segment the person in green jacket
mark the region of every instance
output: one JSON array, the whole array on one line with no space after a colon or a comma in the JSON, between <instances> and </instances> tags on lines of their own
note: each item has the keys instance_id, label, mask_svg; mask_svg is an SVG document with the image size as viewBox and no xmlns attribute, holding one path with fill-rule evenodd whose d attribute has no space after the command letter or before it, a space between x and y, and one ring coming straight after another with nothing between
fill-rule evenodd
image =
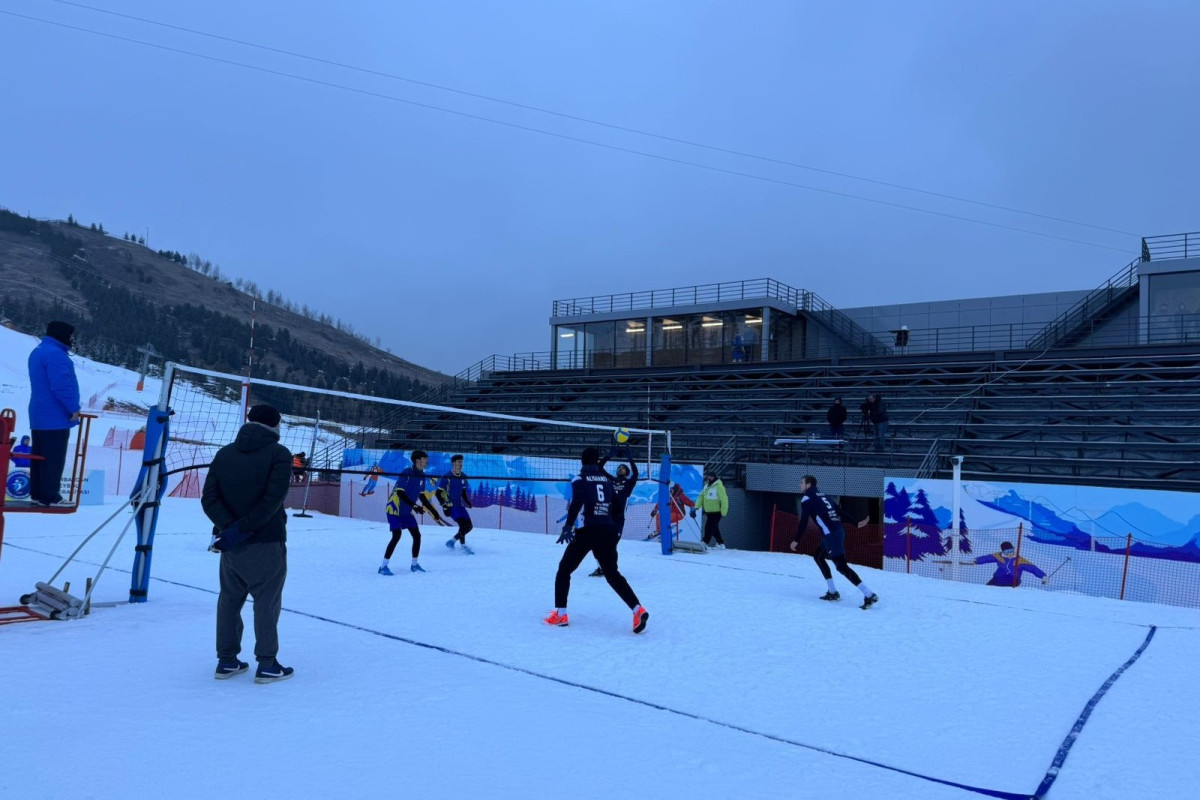
<instances>
[{"instance_id":1,"label":"person in green jacket","mask_svg":"<svg viewBox=\"0 0 1200 800\"><path fill-rule=\"evenodd\" d=\"M728 496L722 482L715 473L707 472L704 478L705 485L701 491L698 506L704 513L703 539L704 545L709 545L714 538L716 545L710 545L720 550L725 550L725 544L719 528L720 521L728 512ZM694 517L696 512L694 507L691 515Z\"/></svg>"}]
</instances>

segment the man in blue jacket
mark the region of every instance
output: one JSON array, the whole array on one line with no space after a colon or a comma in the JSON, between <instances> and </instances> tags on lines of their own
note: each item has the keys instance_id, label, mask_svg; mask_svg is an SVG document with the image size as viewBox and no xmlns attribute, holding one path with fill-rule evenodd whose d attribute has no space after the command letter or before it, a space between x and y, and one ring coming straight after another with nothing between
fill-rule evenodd
<instances>
[{"instance_id":1,"label":"man in blue jacket","mask_svg":"<svg viewBox=\"0 0 1200 800\"><path fill-rule=\"evenodd\" d=\"M65 465L70 429L79 423L81 407L79 386L69 354L75 327L63 321L51 321L42 340L29 356L28 363L31 387L29 421L32 437L32 457L30 467L30 498L35 504L48 505L62 502L60 487Z\"/></svg>"}]
</instances>

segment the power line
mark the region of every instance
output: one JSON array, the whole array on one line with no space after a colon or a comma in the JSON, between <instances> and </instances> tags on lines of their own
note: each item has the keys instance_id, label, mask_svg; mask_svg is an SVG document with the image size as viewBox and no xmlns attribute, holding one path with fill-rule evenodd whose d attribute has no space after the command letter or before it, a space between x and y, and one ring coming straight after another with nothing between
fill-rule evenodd
<instances>
[{"instance_id":1,"label":"power line","mask_svg":"<svg viewBox=\"0 0 1200 800\"><path fill-rule=\"evenodd\" d=\"M0 9L0 14L155 49L343 91L404 104L415 107L571 142L579 143L678 165L693 167L714 173L727 175L890 207L957 221L1127 254L1127 249L1097 243L894 202L701 163L621 146L443 107L392 95L183 49Z\"/></svg>"},{"instance_id":2,"label":"power line","mask_svg":"<svg viewBox=\"0 0 1200 800\"><path fill-rule=\"evenodd\" d=\"M1133 232L930 190L738 150L630 127L436 83L240 39L93 6L71 0L50 0L57 3L203 37L330 66L486 101L569 120L710 151L847 179L953 201L1121 235L1139 236Z\"/></svg>"}]
</instances>

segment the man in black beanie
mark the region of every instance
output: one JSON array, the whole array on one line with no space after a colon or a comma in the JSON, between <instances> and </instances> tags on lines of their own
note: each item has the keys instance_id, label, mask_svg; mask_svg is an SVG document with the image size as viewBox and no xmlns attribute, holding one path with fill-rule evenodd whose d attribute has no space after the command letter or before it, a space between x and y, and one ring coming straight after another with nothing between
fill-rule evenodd
<instances>
[{"instance_id":1,"label":"man in black beanie","mask_svg":"<svg viewBox=\"0 0 1200 800\"><path fill-rule=\"evenodd\" d=\"M62 502L60 486L65 464L71 428L79 424L81 407L79 386L69 352L73 340L74 326L62 321L52 321L47 326L46 334L29 356L28 365L31 388L29 423L32 435L30 474L30 498L34 503L45 506Z\"/></svg>"},{"instance_id":2,"label":"man in black beanie","mask_svg":"<svg viewBox=\"0 0 1200 800\"><path fill-rule=\"evenodd\" d=\"M286 516L284 506L291 478L291 453L279 441L280 412L268 404L252 406L234 442L219 449L210 466L201 497L203 509L214 525L214 539L210 549L220 552L220 593L218 598L216 636L218 663L214 677L224 680L247 670L249 665L238 660L243 630L241 612L248 595L254 598L255 657L258 663L256 683L269 683L290 678L294 669L279 665L277 626L282 604L282 592L286 577Z\"/></svg>"},{"instance_id":3,"label":"man in black beanie","mask_svg":"<svg viewBox=\"0 0 1200 800\"><path fill-rule=\"evenodd\" d=\"M624 577L618 572L617 555L618 530L612 516L612 504L617 495L611 479L600 467L600 452L595 447L587 447L581 453L582 470L572 485L572 496L567 518L558 542L567 544L556 574L554 593L556 608L543 621L550 626L568 626L567 605L571 575L590 551L594 554L608 583L633 612L632 629L636 635L645 630L649 615ZM579 512L583 513L583 526L577 531L573 528Z\"/></svg>"}]
</instances>

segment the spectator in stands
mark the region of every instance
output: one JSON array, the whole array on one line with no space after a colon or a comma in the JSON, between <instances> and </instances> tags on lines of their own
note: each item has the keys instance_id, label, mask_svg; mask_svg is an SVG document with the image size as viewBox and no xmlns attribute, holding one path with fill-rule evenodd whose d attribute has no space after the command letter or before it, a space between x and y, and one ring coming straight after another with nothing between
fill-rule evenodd
<instances>
[{"instance_id":1,"label":"spectator in stands","mask_svg":"<svg viewBox=\"0 0 1200 800\"><path fill-rule=\"evenodd\" d=\"M20 443L11 448L11 459L14 466L20 468L28 468L30 464L30 459L22 456L31 453L30 438L28 435L23 435L20 440Z\"/></svg>"},{"instance_id":2,"label":"spectator in stands","mask_svg":"<svg viewBox=\"0 0 1200 800\"><path fill-rule=\"evenodd\" d=\"M874 449L881 452L884 448L889 419L884 402L880 394L876 393L869 396L871 403L869 417L875 432L875 440Z\"/></svg>"},{"instance_id":3,"label":"spectator in stands","mask_svg":"<svg viewBox=\"0 0 1200 800\"><path fill-rule=\"evenodd\" d=\"M732 340L732 350L731 354L733 363L743 363L746 359L746 350L743 338L740 334L735 334Z\"/></svg>"},{"instance_id":4,"label":"spectator in stands","mask_svg":"<svg viewBox=\"0 0 1200 800\"><path fill-rule=\"evenodd\" d=\"M872 404L872 396L868 395L860 405L859 437L865 437L871 435L871 429L870 416Z\"/></svg>"},{"instance_id":5,"label":"spectator in stands","mask_svg":"<svg viewBox=\"0 0 1200 800\"><path fill-rule=\"evenodd\" d=\"M704 513L703 535L702 539L705 545L709 545L711 541L715 539L714 548L724 550L725 544L719 528L720 521L728 512L729 503L725 488L717 475L712 472L707 472L704 478L705 485L702 489L699 501L699 507ZM691 513L695 517L696 510L694 507Z\"/></svg>"},{"instance_id":6,"label":"spectator in stands","mask_svg":"<svg viewBox=\"0 0 1200 800\"><path fill-rule=\"evenodd\" d=\"M835 398L833 404L829 409L827 413L827 418L830 428L831 436L836 439L841 439L844 435L844 426L848 416L848 412L846 408L842 403L842 398Z\"/></svg>"},{"instance_id":7,"label":"spectator in stands","mask_svg":"<svg viewBox=\"0 0 1200 800\"><path fill-rule=\"evenodd\" d=\"M305 476L305 470L307 466L307 462L306 453L302 451L292 456L292 467L293 481L297 483L303 483Z\"/></svg>"},{"instance_id":8,"label":"spectator in stands","mask_svg":"<svg viewBox=\"0 0 1200 800\"><path fill-rule=\"evenodd\" d=\"M290 481L291 454L279 441L280 412L268 404L253 405L234 442L221 448L214 457L203 487L201 505L214 527L214 541L210 548L220 553L216 638L218 663L214 677L225 680L248 670L249 664L239 661L243 629L241 613L248 595L254 599L255 656L258 663L255 683L269 683L290 678L294 670L278 663L278 625L287 570L286 526L287 518L284 508Z\"/></svg>"},{"instance_id":9,"label":"spectator in stands","mask_svg":"<svg viewBox=\"0 0 1200 800\"><path fill-rule=\"evenodd\" d=\"M47 326L46 334L29 356L28 365L31 387L29 422L32 438L31 455L42 457L30 461L30 499L36 504L46 506L62 502L60 487L69 441L70 429L80 423L81 407L79 386L69 352L73 342L74 326L62 321L51 321Z\"/></svg>"}]
</instances>

